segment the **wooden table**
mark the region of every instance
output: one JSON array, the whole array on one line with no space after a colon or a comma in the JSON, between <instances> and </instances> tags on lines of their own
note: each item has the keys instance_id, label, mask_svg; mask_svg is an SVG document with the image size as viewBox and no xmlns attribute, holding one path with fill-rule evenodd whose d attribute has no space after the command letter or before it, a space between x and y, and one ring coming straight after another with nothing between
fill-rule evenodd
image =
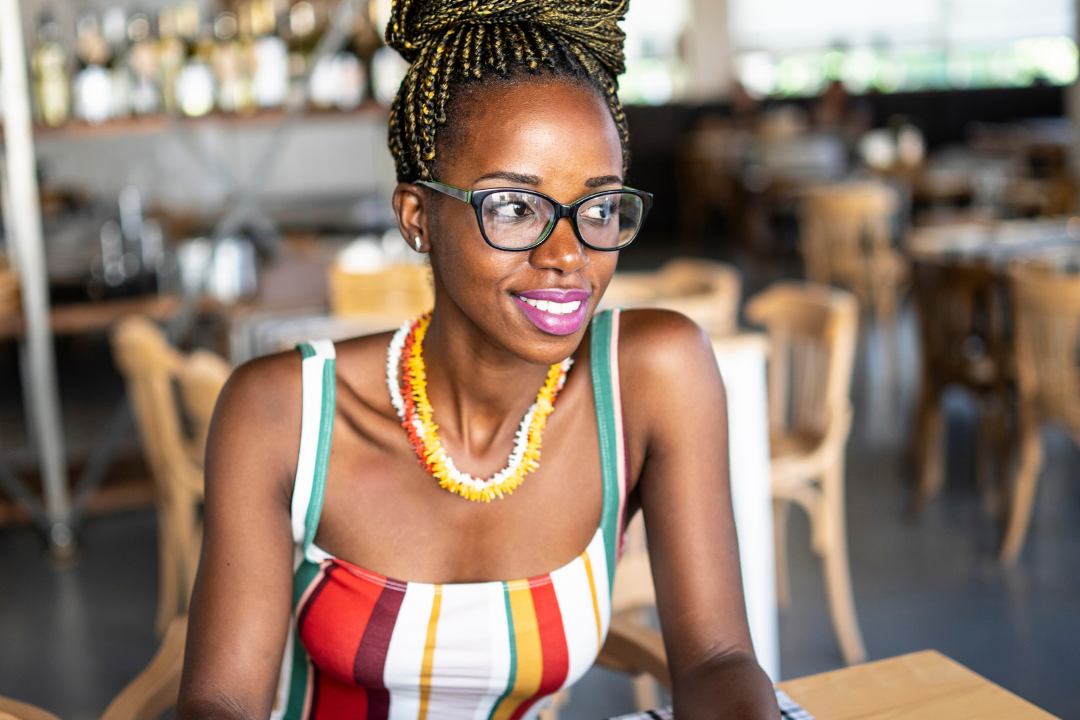
<instances>
[{"instance_id":1,"label":"wooden table","mask_svg":"<svg viewBox=\"0 0 1080 720\"><path fill-rule=\"evenodd\" d=\"M818 720L985 720L1053 720L1054 716L992 683L938 652L929 650L779 683L779 687Z\"/></svg>"}]
</instances>

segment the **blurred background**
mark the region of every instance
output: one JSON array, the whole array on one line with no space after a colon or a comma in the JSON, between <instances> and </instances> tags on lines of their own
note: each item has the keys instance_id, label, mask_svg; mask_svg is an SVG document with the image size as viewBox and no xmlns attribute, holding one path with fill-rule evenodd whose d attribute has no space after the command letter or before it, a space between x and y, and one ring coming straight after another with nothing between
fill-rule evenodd
<instances>
[{"instance_id":1,"label":"blurred background","mask_svg":"<svg viewBox=\"0 0 1080 720\"><path fill-rule=\"evenodd\" d=\"M627 67L620 89L630 123L632 164L626 184L655 193L655 206L640 237L624 252L606 304L678 308L712 335L726 383L733 426L750 417L732 480L735 493L759 489L767 512L737 516L757 655L776 681L932 647L1062 718L1080 718L1080 263L1077 8L1076 0L816 0L632 0L625 23ZM171 621L184 613L198 553L202 450L212 403L232 366L312 337L340 338L394 327L431 304L429 270L396 231L389 200L396 181L386 141L388 107L407 66L382 40L390 0L0 0L0 158L0 693L74 720L94 719L146 667ZM597 668L563 700L563 718L600 718L664 701L652 682ZM629 551L615 609L651 620L651 581L639 530Z\"/></svg>"}]
</instances>

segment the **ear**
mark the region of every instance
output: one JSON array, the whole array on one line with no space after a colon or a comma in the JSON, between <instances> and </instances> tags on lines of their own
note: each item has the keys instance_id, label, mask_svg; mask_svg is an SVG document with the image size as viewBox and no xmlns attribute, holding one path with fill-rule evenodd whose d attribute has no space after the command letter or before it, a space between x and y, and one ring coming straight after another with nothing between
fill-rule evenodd
<instances>
[{"instance_id":1,"label":"ear","mask_svg":"<svg viewBox=\"0 0 1080 720\"><path fill-rule=\"evenodd\" d=\"M394 190L393 199L393 208L397 219L400 232L410 246L418 252L430 252L430 244L428 231L427 202L428 198L423 189L419 186L408 183L399 183ZM421 240L417 247L416 238Z\"/></svg>"}]
</instances>

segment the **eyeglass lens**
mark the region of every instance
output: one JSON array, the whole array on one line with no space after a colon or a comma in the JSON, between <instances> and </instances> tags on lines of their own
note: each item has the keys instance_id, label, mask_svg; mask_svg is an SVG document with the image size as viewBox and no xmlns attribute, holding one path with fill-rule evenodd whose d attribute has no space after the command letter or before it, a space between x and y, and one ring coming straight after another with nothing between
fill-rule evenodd
<instances>
[{"instance_id":1,"label":"eyeglass lens","mask_svg":"<svg viewBox=\"0 0 1080 720\"><path fill-rule=\"evenodd\" d=\"M492 193L484 199L481 210L485 234L492 244L509 249L522 249L535 244L548 230L555 216L555 208L547 199L531 193L518 191ZM587 244L597 248L614 249L629 243L636 235L641 223L643 204L639 196L627 193L611 192L593 197L577 209L577 229Z\"/></svg>"}]
</instances>

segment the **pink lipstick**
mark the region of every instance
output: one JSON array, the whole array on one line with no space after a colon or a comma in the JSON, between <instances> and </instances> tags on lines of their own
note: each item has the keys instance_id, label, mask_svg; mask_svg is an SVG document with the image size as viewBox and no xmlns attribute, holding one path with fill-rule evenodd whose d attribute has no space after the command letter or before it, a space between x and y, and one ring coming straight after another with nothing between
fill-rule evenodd
<instances>
[{"instance_id":1,"label":"pink lipstick","mask_svg":"<svg viewBox=\"0 0 1080 720\"><path fill-rule=\"evenodd\" d=\"M513 293L514 299L525 315L535 326L544 332L555 335L568 335L574 333L581 327L588 310L588 303L591 293L578 289L561 290L557 289L542 289Z\"/></svg>"}]
</instances>

